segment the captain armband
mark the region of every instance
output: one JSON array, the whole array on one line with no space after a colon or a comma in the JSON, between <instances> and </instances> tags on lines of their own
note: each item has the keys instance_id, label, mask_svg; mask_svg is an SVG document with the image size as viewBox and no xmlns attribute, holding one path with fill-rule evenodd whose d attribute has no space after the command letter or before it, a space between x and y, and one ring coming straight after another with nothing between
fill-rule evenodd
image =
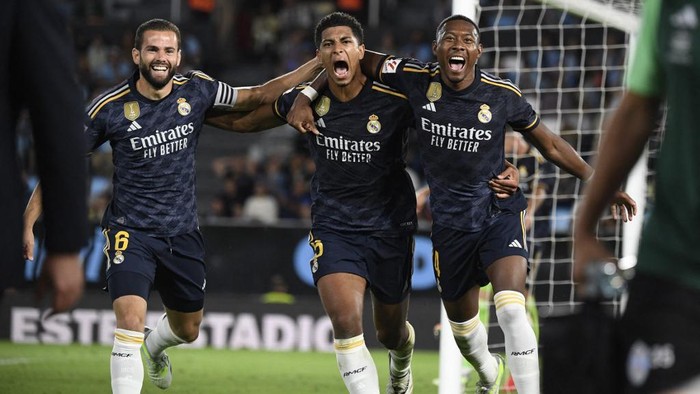
<instances>
[{"instance_id":1,"label":"captain armband","mask_svg":"<svg viewBox=\"0 0 700 394\"><path fill-rule=\"evenodd\" d=\"M309 98L312 103L317 97L318 99L318 93L311 85L305 87L305 88L301 90L300 94L302 94Z\"/></svg>"},{"instance_id":2,"label":"captain armband","mask_svg":"<svg viewBox=\"0 0 700 394\"><path fill-rule=\"evenodd\" d=\"M232 110L236 103L238 94L238 90L227 84L218 80L218 87L214 103L214 107L219 109Z\"/></svg>"}]
</instances>

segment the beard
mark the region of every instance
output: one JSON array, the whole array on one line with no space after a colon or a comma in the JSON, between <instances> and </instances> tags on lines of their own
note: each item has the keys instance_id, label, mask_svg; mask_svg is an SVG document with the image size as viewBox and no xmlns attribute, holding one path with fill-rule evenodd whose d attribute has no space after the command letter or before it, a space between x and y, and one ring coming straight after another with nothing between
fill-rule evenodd
<instances>
[{"instance_id":1,"label":"beard","mask_svg":"<svg viewBox=\"0 0 700 394\"><path fill-rule=\"evenodd\" d=\"M151 69L151 65L141 62L139 65L139 70L141 74L145 79L154 89L159 90L166 86L172 79L176 71L175 68L168 64L168 70L167 74L163 79L159 79L153 75L153 70Z\"/></svg>"}]
</instances>

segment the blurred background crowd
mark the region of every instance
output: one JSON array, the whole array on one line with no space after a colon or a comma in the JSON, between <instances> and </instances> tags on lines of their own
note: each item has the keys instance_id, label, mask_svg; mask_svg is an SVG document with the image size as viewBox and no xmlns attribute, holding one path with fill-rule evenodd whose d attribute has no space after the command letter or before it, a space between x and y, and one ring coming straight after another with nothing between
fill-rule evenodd
<instances>
[{"instance_id":1,"label":"blurred background crowd","mask_svg":"<svg viewBox=\"0 0 700 394\"><path fill-rule=\"evenodd\" d=\"M366 46L371 49L427 61L433 60L431 46L437 24L451 13L451 1L392 0L103 0L58 0L71 26L78 54L77 62L86 105L104 90L128 78L135 68L130 57L135 28L143 21L156 17L170 19L181 28L183 61L179 72L198 69L233 86L256 85L294 69L315 55L313 29L317 21L327 13L339 10L355 15L365 26ZM201 137L197 159L198 205L202 220L209 223L250 222L279 225L289 221L308 221L310 208L309 181L314 172L314 164L308 154L305 138L286 125L276 129L248 135L229 133L207 127ZM485 69L496 62L513 70L500 76L514 80L524 90L536 87L543 90L532 101L546 118L548 108L558 107L574 111L599 108L604 97L599 94L581 95L575 88L583 84L620 86L625 50L604 52L601 46L589 48L585 57L581 56L584 44L576 34L564 38L571 50L561 50L559 30L541 30L532 51L516 51L516 38L507 36L507 26L527 22L514 17L521 11L505 7L503 12L482 14L481 22L485 46L514 47L497 56L487 51L480 62ZM110 197L111 159L109 146L104 146L91 156L91 219L98 222ZM28 194L36 181L30 126L26 119L22 124L19 141ZM412 144L406 161L417 188L423 184L422 169ZM561 15L553 14L531 24L561 24ZM583 147L583 155L592 150L593 139L570 142L576 147ZM582 128L580 121L567 124L565 119L557 125L566 129ZM609 48L624 41L624 36L609 35ZM497 25L503 26L502 35L496 31L483 28ZM505 0L505 6L519 4L522 0ZM482 0L482 6L497 2ZM556 87L573 88L568 93ZM605 64L619 67L603 68Z\"/></svg>"}]
</instances>

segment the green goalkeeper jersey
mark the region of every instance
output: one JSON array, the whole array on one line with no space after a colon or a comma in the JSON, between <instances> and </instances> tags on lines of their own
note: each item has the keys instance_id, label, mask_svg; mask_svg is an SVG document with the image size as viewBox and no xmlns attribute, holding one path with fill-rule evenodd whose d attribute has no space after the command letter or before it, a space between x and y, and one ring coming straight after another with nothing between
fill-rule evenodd
<instances>
[{"instance_id":1,"label":"green goalkeeper jersey","mask_svg":"<svg viewBox=\"0 0 700 394\"><path fill-rule=\"evenodd\" d=\"M668 108L665 133L658 159L654 206L650 217L644 229L640 246L638 271L667 277L700 290L700 255L695 247L700 245L700 143L700 128L697 117L700 107L700 0L646 0L640 37L628 81L629 90L639 95L665 98Z\"/></svg>"}]
</instances>

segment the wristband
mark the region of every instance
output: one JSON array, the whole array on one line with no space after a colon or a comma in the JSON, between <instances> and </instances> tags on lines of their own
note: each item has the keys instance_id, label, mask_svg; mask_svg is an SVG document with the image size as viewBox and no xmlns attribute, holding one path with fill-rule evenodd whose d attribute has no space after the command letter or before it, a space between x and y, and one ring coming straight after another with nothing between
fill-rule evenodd
<instances>
[{"instance_id":1,"label":"wristband","mask_svg":"<svg viewBox=\"0 0 700 394\"><path fill-rule=\"evenodd\" d=\"M300 93L304 95L309 98L312 103L317 97L318 99L318 93L313 87L309 85L302 89Z\"/></svg>"}]
</instances>

